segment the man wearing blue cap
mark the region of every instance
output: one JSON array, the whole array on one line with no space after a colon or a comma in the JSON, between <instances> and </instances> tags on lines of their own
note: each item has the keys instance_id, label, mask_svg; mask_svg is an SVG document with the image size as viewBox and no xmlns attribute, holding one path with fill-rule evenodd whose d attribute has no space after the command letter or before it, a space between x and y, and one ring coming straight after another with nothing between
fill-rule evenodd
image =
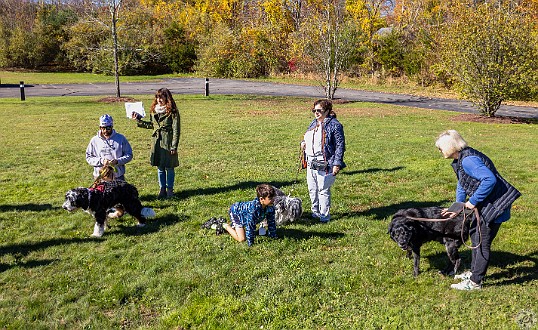
<instances>
[{"instance_id":1,"label":"man wearing blue cap","mask_svg":"<svg viewBox=\"0 0 538 330\"><path fill-rule=\"evenodd\" d=\"M125 136L117 132L113 128L113 119L110 115L106 114L100 117L99 124L99 130L96 135L91 140L86 150L86 159L89 164L94 167L93 175L96 180L99 176L99 172L103 166L111 165L115 168L114 177L116 179L125 180L125 164L131 161L133 156L132 149L128 141Z\"/></svg>"}]
</instances>

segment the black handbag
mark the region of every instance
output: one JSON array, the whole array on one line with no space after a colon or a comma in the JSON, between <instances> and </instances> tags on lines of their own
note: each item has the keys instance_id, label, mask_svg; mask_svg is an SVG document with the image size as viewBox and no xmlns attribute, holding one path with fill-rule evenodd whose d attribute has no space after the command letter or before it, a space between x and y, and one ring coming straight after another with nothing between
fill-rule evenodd
<instances>
[{"instance_id":1,"label":"black handbag","mask_svg":"<svg viewBox=\"0 0 538 330\"><path fill-rule=\"evenodd\" d=\"M312 159L310 163L310 167L315 170L320 170L327 171L328 166L328 162L326 161L319 160L315 159Z\"/></svg>"}]
</instances>

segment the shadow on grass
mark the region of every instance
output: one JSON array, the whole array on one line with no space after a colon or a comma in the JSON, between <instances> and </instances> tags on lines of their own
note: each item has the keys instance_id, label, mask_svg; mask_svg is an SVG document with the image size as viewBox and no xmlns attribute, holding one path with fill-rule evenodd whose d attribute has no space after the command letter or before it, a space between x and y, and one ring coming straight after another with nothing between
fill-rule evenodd
<instances>
[{"instance_id":1,"label":"shadow on grass","mask_svg":"<svg viewBox=\"0 0 538 330\"><path fill-rule=\"evenodd\" d=\"M404 169L406 167L400 166L388 169L378 168L373 168L362 170L358 170L350 171L346 168L338 175L348 175L363 174L367 173L386 172L393 172Z\"/></svg>"},{"instance_id":2,"label":"shadow on grass","mask_svg":"<svg viewBox=\"0 0 538 330\"><path fill-rule=\"evenodd\" d=\"M34 212L60 209L60 207L58 206L53 206L50 204L34 204L30 203L30 204L8 205L0 205L0 212L24 211L30 211Z\"/></svg>"},{"instance_id":3,"label":"shadow on grass","mask_svg":"<svg viewBox=\"0 0 538 330\"><path fill-rule=\"evenodd\" d=\"M0 256L8 255L12 255L15 260L14 264L8 264L0 263L0 273L12 268L17 267L33 268L47 265L59 259L45 260L35 260L23 261L22 259L32 252L46 249L53 246L91 242L100 242L104 240L109 236L114 236L115 232L109 232L116 227L120 228L120 235L133 236L144 235L157 232L162 228L179 222L188 220L187 216L167 215L148 221L146 226L141 228L134 226L125 224L120 221L119 225L112 224L110 229L105 232L105 236L101 238L85 237L87 238L74 238L68 239L62 238L54 239L38 242L15 244L0 246Z\"/></svg>"},{"instance_id":4,"label":"shadow on grass","mask_svg":"<svg viewBox=\"0 0 538 330\"><path fill-rule=\"evenodd\" d=\"M170 226L180 222L188 221L189 217L184 215L175 215L169 214L164 216L151 219L147 221L146 226L142 227L138 227L134 225L128 225L124 223L120 220L120 223L115 225L111 224L111 229L118 228L120 232L112 232L111 235L118 234L129 236L136 236L145 235L158 232L162 228Z\"/></svg>"},{"instance_id":5,"label":"shadow on grass","mask_svg":"<svg viewBox=\"0 0 538 330\"><path fill-rule=\"evenodd\" d=\"M267 183L272 185L278 188L282 188L287 186L291 186L295 183L292 181L272 181L268 182L249 181L241 182L232 185L221 187L210 187L197 189L185 190L176 192L175 197L167 200L172 201L179 199L186 199L194 196L209 195L213 195L241 189L252 189L254 194L255 194L254 190L256 186L263 183ZM153 201L157 200L157 195L146 195L140 197L142 201Z\"/></svg>"},{"instance_id":6,"label":"shadow on grass","mask_svg":"<svg viewBox=\"0 0 538 330\"><path fill-rule=\"evenodd\" d=\"M95 241L96 239L88 237L89 238L79 238L63 239L63 238L48 240L40 242L24 243L0 246L0 256L11 255L15 258L16 262L12 265L4 264L0 263L0 273L14 267L19 267L32 268L47 265L57 260L38 260L22 261L22 259L32 252L45 249L54 246L82 243L84 242Z\"/></svg>"},{"instance_id":7,"label":"shadow on grass","mask_svg":"<svg viewBox=\"0 0 538 330\"><path fill-rule=\"evenodd\" d=\"M493 274L486 279L495 280L495 285L501 285L522 284L524 283L538 280L538 251L531 252L525 255L519 255L504 251L493 251L491 255L490 265L492 265L503 269L501 272Z\"/></svg>"},{"instance_id":8,"label":"shadow on grass","mask_svg":"<svg viewBox=\"0 0 538 330\"><path fill-rule=\"evenodd\" d=\"M439 201L422 201L418 202L412 201L393 204L375 208L368 209L363 211L355 211L349 212L335 213L331 215L331 220L339 220L352 217L364 216L367 217L373 216L375 220L382 220L396 213L399 209L416 208L428 207L437 206L442 206L452 201L449 200L443 200Z\"/></svg>"},{"instance_id":9,"label":"shadow on grass","mask_svg":"<svg viewBox=\"0 0 538 330\"><path fill-rule=\"evenodd\" d=\"M337 239L342 237L345 235L342 233L329 233L325 232L305 231L290 228L280 227L278 229L278 236L282 238L288 238L296 240L300 240L311 239L315 237L326 239Z\"/></svg>"},{"instance_id":10,"label":"shadow on grass","mask_svg":"<svg viewBox=\"0 0 538 330\"><path fill-rule=\"evenodd\" d=\"M39 267L48 265L55 261L58 261L58 259L48 259L44 260L32 260L25 262L17 262L16 264L12 265L4 264L0 263L0 273L1 273L10 269L14 267L31 268Z\"/></svg>"},{"instance_id":11,"label":"shadow on grass","mask_svg":"<svg viewBox=\"0 0 538 330\"><path fill-rule=\"evenodd\" d=\"M502 251L492 251L491 255L490 266L499 267L503 271L486 276L486 280L493 285L504 285L521 284L538 280L538 251L531 252L525 255L518 255L510 252ZM445 252L441 252L431 255L422 257L427 258L432 268L441 270L445 268L448 258ZM470 269L471 255L471 250L460 247L460 255L462 259L462 265L459 270L461 271ZM443 249L442 245L438 246Z\"/></svg>"}]
</instances>

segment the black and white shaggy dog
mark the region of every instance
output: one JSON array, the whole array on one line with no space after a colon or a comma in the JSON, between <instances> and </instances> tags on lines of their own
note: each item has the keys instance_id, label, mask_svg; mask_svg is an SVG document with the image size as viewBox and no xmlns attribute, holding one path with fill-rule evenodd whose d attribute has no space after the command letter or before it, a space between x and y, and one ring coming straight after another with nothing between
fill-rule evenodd
<instances>
[{"instance_id":1,"label":"black and white shaggy dog","mask_svg":"<svg viewBox=\"0 0 538 330\"><path fill-rule=\"evenodd\" d=\"M402 249L407 252L407 257L413 256L414 264L414 276L418 276L419 270L420 249L423 244L430 241L437 241L445 246L449 261L445 270L440 272L446 275L456 274L462 260L461 259L457 250L469 236L469 220L463 223L463 213L447 221L434 222L409 219L409 217L416 218L441 219L446 218L441 215L442 208L438 207L428 207L426 208L411 208L398 210L393 216L388 228L388 232L390 236L398 245Z\"/></svg>"},{"instance_id":2,"label":"black and white shaggy dog","mask_svg":"<svg viewBox=\"0 0 538 330\"><path fill-rule=\"evenodd\" d=\"M152 218L156 215L153 209L143 207L139 199L138 191L133 185L121 180L104 181L95 186L95 188L77 188L69 190L65 196L65 201L62 206L67 211L72 212L80 208L92 215L95 219L94 231L92 236L97 237L101 237L105 229L107 214L107 210L119 204L123 205L124 210L138 220L138 226L144 226L147 219Z\"/></svg>"},{"instance_id":3,"label":"black and white shaggy dog","mask_svg":"<svg viewBox=\"0 0 538 330\"><path fill-rule=\"evenodd\" d=\"M287 195L281 190L275 187L273 187L275 191L275 196L273 200L273 204L275 209L275 221L277 226L285 225L295 221L300 218L303 212L302 207L302 200L298 198Z\"/></svg>"}]
</instances>

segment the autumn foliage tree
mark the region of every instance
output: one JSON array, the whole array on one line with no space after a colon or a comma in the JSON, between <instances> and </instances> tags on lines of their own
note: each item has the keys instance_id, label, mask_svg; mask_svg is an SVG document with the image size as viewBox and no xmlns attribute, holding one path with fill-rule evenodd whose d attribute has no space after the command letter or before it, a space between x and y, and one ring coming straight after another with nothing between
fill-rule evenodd
<instances>
[{"instance_id":1,"label":"autumn foliage tree","mask_svg":"<svg viewBox=\"0 0 538 330\"><path fill-rule=\"evenodd\" d=\"M503 101L511 98L524 97L532 91L532 86L536 86L538 66L538 40L536 32L536 21L526 14L527 7L510 2L506 3L501 1L491 2L487 1L478 3L474 1L471 4L453 5L451 12L452 19L446 27L439 30L440 50L446 70L455 78L457 85L463 96L474 103L484 116L494 116Z\"/></svg>"},{"instance_id":2,"label":"autumn foliage tree","mask_svg":"<svg viewBox=\"0 0 538 330\"><path fill-rule=\"evenodd\" d=\"M317 77L328 98L334 98L343 78L369 77L376 82L395 76L414 79L424 85L441 84L448 88L458 87L464 96L478 104L485 114L493 115L503 101L510 98L523 98L538 94L536 79L538 0L248 0L65 0L61 1L1 0L0 5L0 67L50 70L50 68L120 75L191 72L212 77L251 78L289 74Z\"/></svg>"}]
</instances>

